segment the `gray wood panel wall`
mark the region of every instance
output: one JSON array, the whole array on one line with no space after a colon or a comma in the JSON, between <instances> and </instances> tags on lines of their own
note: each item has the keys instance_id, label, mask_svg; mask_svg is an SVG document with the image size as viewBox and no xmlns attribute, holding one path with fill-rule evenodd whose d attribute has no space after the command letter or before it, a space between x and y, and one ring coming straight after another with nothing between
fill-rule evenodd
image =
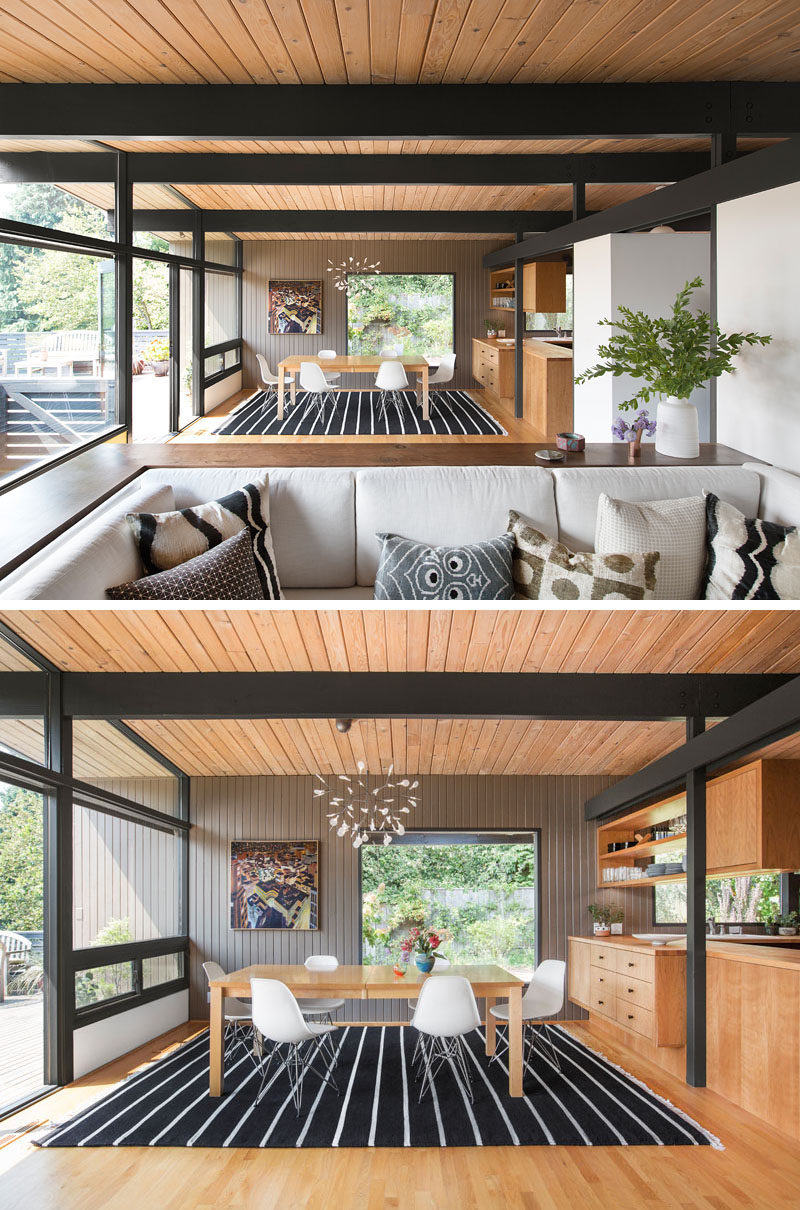
<instances>
[{"instance_id":1,"label":"gray wood panel wall","mask_svg":"<svg viewBox=\"0 0 800 1210\"><path fill-rule=\"evenodd\" d=\"M471 373L471 338L486 334L482 323L489 312L489 274L481 262L484 255L508 243L504 240L353 240L345 241L303 240L245 241L243 268L243 385L251 387L259 383L255 353L264 353L274 373L281 358L298 353L315 353L321 348L334 348L342 354L346 351L346 296L331 285L332 274L326 272L329 260L337 264L351 256L380 262L383 273L455 273L455 340L456 362L455 386L475 385ZM267 333L267 291L269 278L323 280L323 333L318 336L287 335L270 337ZM350 387L373 385L366 376L342 376L341 385Z\"/></svg>"},{"instance_id":2,"label":"gray wood panel wall","mask_svg":"<svg viewBox=\"0 0 800 1210\"><path fill-rule=\"evenodd\" d=\"M360 926L359 857L350 844L330 833L310 777L192 778L191 801L189 932L191 937L191 1018L208 1016L206 986L200 963L213 958L230 971L254 963L301 963L311 953L335 953L342 963L358 962ZM651 921L651 891L642 888L611 892L597 891L595 872L595 828L583 820L584 801L612 782L604 777L545 777L429 776L421 779L421 805L409 820L409 828L426 829L475 830L492 828L541 829L542 911L542 958L566 958L568 935L589 934L588 902L610 898L625 908L625 932L647 931ZM232 931L229 926L229 842L234 839L272 839L320 839L320 928L319 932ZM387 1009L378 1007L379 1019L388 1019ZM365 1006L353 1005L355 1012L365 1017ZM570 1005L568 1016L582 1015Z\"/></svg>"}]
</instances>

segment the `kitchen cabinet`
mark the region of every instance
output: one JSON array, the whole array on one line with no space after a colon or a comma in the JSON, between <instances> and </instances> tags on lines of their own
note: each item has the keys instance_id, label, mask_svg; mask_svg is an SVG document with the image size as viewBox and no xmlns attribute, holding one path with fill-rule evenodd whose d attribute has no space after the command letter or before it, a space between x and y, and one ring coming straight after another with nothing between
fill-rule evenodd
<instances>
[{"instance_id":1,"label":"kitchen cabinet","mask_svg":"<svg viewBox=\"0 0 800 1210\"><path fill-rule=\"evenodd\" d=\"M759 760L713 779L707 786L707 870L709 874L748 872L764 870L794 870L800 868L800 761Z\"/></svg>"},{"instance_id":2,"label":"kitchen cabinet","mask_svg":"<svg viewBox=\"0 0 800 1210\"><path fill-rule=\"evenodd\" d=\"M685 1046L685 951L650 947L629 938L573 938L569 938L568 996L571 1001L589 1010L590 1014L625 1030L657 1047L674 1048Z\"/></svg>"},{"instance_id":3,"label":"kitchen cabinet","mask_svg":"<svg viewBox=\"0 0 800 1210\"><path fill-rule=\"evenodd\" d=\"M523 307L526 312L551 313L566 313L566 263L562 261L535 261L523 265Z\"/></svg>"}]
</instances>

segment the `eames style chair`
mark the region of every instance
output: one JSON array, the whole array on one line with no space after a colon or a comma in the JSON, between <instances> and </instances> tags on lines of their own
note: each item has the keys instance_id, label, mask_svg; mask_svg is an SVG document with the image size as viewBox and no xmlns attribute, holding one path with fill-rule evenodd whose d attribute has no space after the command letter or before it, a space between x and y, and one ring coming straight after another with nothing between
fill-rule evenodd
<instances>
[{"instance_id":1,"label":"eames style chair","mask_svg":"<svg viewBox=\"0 0 800 1210\"><path fill-rule=\"evenodd\" d=\"M260 377L262 384L266 389L265 393L264 408L277 399L277 388L279 381L278 376L273 374L265 357L261 354L256 354ZM291 387L295 384L293 376L287 374L284 379L286 387Z\"/></svg>"},{"instance_id":2,"label":"eames style chair","mask_svg":"<svg viewBox=\"0 0 800 1210\"><path fill-rule=\"evenodd\" d=\"M431 407L435 404L436 397L440 392L439 388L453 381L456 353L450 353L442 356L439 360L438 369L428 378L429 394Z\"/></svg>"},{"instance_id":3,"label":"eames style chair","mask_svg":"<svg viewBox=\"0 0 800 1210\"><path fill-rule=\"evenodd\" d=\"M402 410L404 398L401 392L408 388L408 381L405 369L399 360L386 360L381 363L375 381L375 386L380 390L379 405L379 414L382 420L386 420L389 402L393 402L402 421Z\"/></svg>"},{"instance_id":4,"label":"eames style chair","mask_svg":"<svg viewBox=\"0 0 800 1210\"><path fill-rule=\"evenodd\" d=\"M263 1069L261 1085L255 1103L260 1102L268 1087L268 1079L274 1056L278 1056L278 1066L275 1078L285 1069L290 1082L291 1094L298 1116L300 1112L305 1076L311 1073L340 1093L332 1073L333 1061L325 1068L324 1043L336 1029L334 1025L313 1023L306 1021L292 992L284 983L274 979L252 978L251 984L253 1024L265 1041L273 1043L269 1056L262 1063ZM322 1064L322 1068L314 1064L317 1060Z\"/></svg>"},{"instance_id":5,"label":"eames style chair","mask_svg":"<svg viewBox=\"0 0 800 1210\"><path fill-rule=\"evenodd\" d=\"M421 1070L422 1080L419 1097L420 1102L426 1091L432 1091L434 1077L444 1063L450 1063L456 1075L461 1077L469 1098L473 1100L471 1085L472 1079L465 1054L463 1039L467 1034L480 1027L481 1022L473 989L468 980L462 976L442 974L429 977L422 986L411 1024L419 1033L420 1045L415 1069Z\"/></svg>"},{"instance_id":6,"label":"eames style chair","mask_svg":"<svg viewBox=\"0 0 800 1210\"><path fill-rule=\"evenodd\" d=\"M330 349L319 350L317 356L322 360L331 360L337 357L337 351ZM323 370L326 379L331 385L342 376L339 371Z\"/></svg>"},{"instance_id":7,"label":"eames style chair","mask_svg":"<svg viewBox=\"0 0 800 1210\"><path fill-rule=\"evenodd\" d=\"M544 1056L560 1073L561 1067L548 1022L542 1019L556 1016L564 1005L566 970L566 963L560 960L548 959L539 964L522 999L522 1012L524 1047L524 1066L529 1064L537 1040ZM506 1024L506 1035L502 1049L496 1049L491 1061L499 1058L508 1049L507 1030L509 1018L509 1009L507 1004L491 1006L490 1011L499 1024ZM534 1022L541 1022L538 1029L534 1026Z\"/></svg>"},{"instance_id":8,"label":"eames style chair","mask_svg":"<svg viewBox=\"0 0 800 1210\"><path fill-rule=\"evenodd\" d=\"M309 397L303 416L303 420L315 406L319 416L324 417L325 403L330 400L335 409L336 399L331 390L330 385L322 369L316 362L301 362L299 378L301 388Z\"/></svg>"},{"instance_id":9,"label":"eames style chair","mask_svg":"<svg viewBox=\"0 0 800 1210\"><path fill-rule=\"evenodd\" d=\"M332 1025L332 1014L344 1006L344 999L338 998L316 998L312 999L298 999L298 1005L304 1018L327 1018L328 1023ZM310 971L329 971L338 969L338 959L332 955L312 955L307 958L304 963L305 968Z\"/></svg>"},{"instance_id":10,"label":"eames style chair","mask_svg":"<svg viewBox=\"0 0 800 1210\"><path fill-rule=\"evenodd\" d=\"M226 1039L223 1059L229 1059L241 1045L247 1052L251 1053L253 1037L252 1024L252 1011L250 1005L243 1001L233 997L224 997L223 1016ZM224 978L226 973L221 965L214 961L207 961L201 964L210 984L212 980Z\"/></svg>"}]
</instances>

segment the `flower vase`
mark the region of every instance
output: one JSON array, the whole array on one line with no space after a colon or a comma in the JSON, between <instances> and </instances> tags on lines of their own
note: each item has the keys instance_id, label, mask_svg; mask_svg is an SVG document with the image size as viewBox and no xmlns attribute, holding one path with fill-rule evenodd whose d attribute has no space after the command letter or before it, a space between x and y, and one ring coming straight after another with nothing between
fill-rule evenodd
<instances>
[{"instance_id":1,"label":"flower vase","mask_svg":"<svg viewBox=\"0 0 800 1210\"><path fill-rule=\"evenodd\" d=\"M628 461L632 463L641 456L642 429L638 429L634 438L628 442Z\"/></svg>"},{"instance_id":2,"label":"flower vase","mask_svg":"<svg viewBox=\"0 0 800 1210\"><path fill-rule=\"evenodd\" d=\"M427 955L419 954L415 956L415 965L421 973L428 973L433 969L434 963L434 957Z\"/></svg>"},{"instance_id":3,"label":"flower vase","mask_svg":"<svg viewBox=\"0 0 800 1210\"><path fill-rule=\"evenodd\" d=\"M699 434L697 409L686 399L678 399L674 397L665 397L659 402L657 413L656 452L671 457L683 459L694 459L699 457Z\"/></svg>"}]
</instances>

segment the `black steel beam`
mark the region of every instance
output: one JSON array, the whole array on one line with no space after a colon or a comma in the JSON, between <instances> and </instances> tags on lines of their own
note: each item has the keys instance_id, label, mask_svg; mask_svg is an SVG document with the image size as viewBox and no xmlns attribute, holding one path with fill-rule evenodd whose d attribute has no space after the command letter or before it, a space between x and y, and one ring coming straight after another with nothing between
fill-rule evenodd
<instances>
[{"instance_id":1,"label":"black steel beam","mask_svg":"<svg viewBox=\"0 0 800 1210\"><path fill-rule=\"evenodd\" d=\"M93 84L4 84L0 89L0 137L52 137L93 139L160 138L242 139L418 139L451 138L507 139L557 137L711 134L736 128L751 135L800 131L800 84L728 83L692 83L373 85L201 85L105 84L100 99Z\"/></svg>"},{"instance_id":2,"label":"black steel beam","mask_svg":"<svg viewBox=\"0 0 800 1210\"><path fill-rule=\"evenodd\" d=\"M706 882L706 774L705 768L693 768L686 776L687 851L687 941L686 986L687 1030L686 1068L687 1084L702 1088L706 1082L706 935L705 908ZM705 718L695 716L686 720L687 744L705 731Z\"/></svg>"},{"instance_id":3,"label":"black steel beam","mask_svg":"<svg viewBox=\"0 0 800 1210\"><path fill-rule=\"evenodd\" d=\"M586 821L605 818L657 799L680 787L691 770L700 769L712 772L781 739L800 731L800 676L794 676L782 685L769 691L760 699L732 713L709 730L589 799L585 805ZM717 710L687 709L687 715L713 716Z\"/></svg>"},{"instance_id":4,"label":"black steel beam","mask_svg":"<svg viewBox=\"0 0 800 1210\"><path fill-rule=\"evenodd\" d=\"M448 211L420 210L206 210L201 212L206 231L261 232L297 232L316 231L433 233L438 232L469 233L503 233L540 231L545 232L570 221L570 211L478 211L456 210ZM172 231L185 229L189 212L178 210L134 210L133 221L134 230Z\"/></svg>"},{"instance_id":5,"label":"black steel beam","mask_svg":"<svg viewBox=\"0 0 800 1210\"><path fill-rule=\"evenodd\" d=\"M605 154L422 154L346 155L342 154L130 153L132 180L143 183L175 182L179 186L194 184L285 185L373 185L388 184L519 185L567 184L580 180L603 183L671 182L701 172L708 164L708 156L701 152L613 152ZM4 172L45 171L58 156L43 156L28 168L31 152L0 157L0 181ZM74 175L53 179L85 179ZM88 153L82 158L89 160L97 158Z\"/></svg>"},{"instance_id":6,"label":"black steel beam","mask_svg":"<svg viewBox=\"0 0 800 1210\"><path fill-rule=\"evenodd\" d=\"M22 671L24 672L3 672L0 676L0 717L45 717L47 709L48 674L44 672Z\"/></svg>"},{"instance_id":7,"label":"black steel beam","mask_svg":"<svg viewBox=\"0 0 800 1210\"><path fill-rule=\"evenodd\" d=\"M65 709L76 717L112 718L201 718L454 717L656 720L701 713L717 717L729 715L779 686L790 690L792 678L784 676L719 675L444 673L354 673L328 672L102 673L68 672L64 674Z\"/></svg>"},{"instance_id":8,"label":"black steel beam","mask_svg":"<svg viewBox=\"0 0 800 1210\"><path fill-rule=\"evenodd\" d=\"M584 240L608 234L647 228L659 224L706 214L717 204L794 182L800 179L800 138L794 138L720 165L657 191L567 224L548 234L535 236L485 256L483 264L487 269L509 265L519 258L533 259L562 250Z\"/></svg>"},{"instance_id":9,"label":"black steel beam","mask_svg":"<svg viewBox=\"0 0 800 1210\"><path fill-rule=\"evenodd\" d=\"M0 154L0 184L13 184L25 182L44 183L76 182L87 183L114 183L117 153L111 152L12 152Z\"/></svg>"}]
</instances>

